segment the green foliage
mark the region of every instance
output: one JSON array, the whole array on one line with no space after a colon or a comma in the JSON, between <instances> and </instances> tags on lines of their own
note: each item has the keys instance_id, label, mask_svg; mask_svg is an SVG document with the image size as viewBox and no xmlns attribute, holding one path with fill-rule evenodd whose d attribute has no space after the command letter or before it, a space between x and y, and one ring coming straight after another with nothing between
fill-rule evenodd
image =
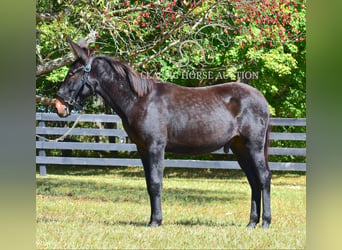
<instances>
[{"instance_id":1,"label":"green foliage","mask_svg":"<svg viewBox=\"0 0 342 250\"><path fill-rule=\"evenodd\" d=\"M86 37L91 30L96 30L98 37L96 43L92 45L97 53L120 58L134 67L137 71L147 75L156 76L163 80L186 86L197 86L210 85L240 79L259 89L266 97L269 102L272 115L282 117L305 117L306 113L305 97L306 91L306 1L280 0L263 1L251 0L215 1L211 0L197 1L105 1L59 1L37 0L38 17L48 13L50 18L45 17L37 18L37 64L42 64L65 55L69 50L66 40L66 34L73 38ZM54 97L56 88L63 79L66 67L39 76L37 80L37 94ZM240 76L245 72L254 73L257 77L249 79ZM189 79L189 73L197 76Z\"/></svg>"},{"instance_id":2,"label":"green foliage","mask_svg":"<svg viewBox=\"0 0 342 250\"><path fill-rule=\"evenodd\" d=\"M55 70L49 74L45 79L53 83L58 83L62 82L66 75L68 70L68 67L65 66Z\"/></svg>"},{"instance_id":3,"label":"green foliage","mask_svg":"<svg viewBox=\"0 0 342 250\"><path fill-rule=\"evenodd\" d=\"M266 69L271 73L278 75L280 77L291 74L292 70L296 68L296 60L290 55L292 54L287 54L283 53L277 49L271 49L271 50L263 55L261 59L263 61L265 69ZM277 90L279 89L275 88L276 92L279 91Z\"/></svg>"}]
</instances>

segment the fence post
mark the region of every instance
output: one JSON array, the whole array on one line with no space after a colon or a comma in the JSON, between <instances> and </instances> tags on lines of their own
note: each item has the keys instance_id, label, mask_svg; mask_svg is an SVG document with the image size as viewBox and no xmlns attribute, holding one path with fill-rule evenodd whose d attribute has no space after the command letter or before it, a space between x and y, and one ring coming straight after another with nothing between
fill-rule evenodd
<instances>
[{"instance_id":1,"label":"fence post","mask_svg":"<svg viewBox=\"0 0 342 250\"><path fill-rule=\"evenodd\" d=\"M39 165L40 169L40 176L46 176L47 174L46 169L46 165ZM41 156L45 157L46 155L45 149L39 149L39 156ZM39 120L39 127L45 127L45 121L41 120L40 122ZM44 141L44 139L43 138L39 138L39 141Z\"/></svg>"}]
</instances>

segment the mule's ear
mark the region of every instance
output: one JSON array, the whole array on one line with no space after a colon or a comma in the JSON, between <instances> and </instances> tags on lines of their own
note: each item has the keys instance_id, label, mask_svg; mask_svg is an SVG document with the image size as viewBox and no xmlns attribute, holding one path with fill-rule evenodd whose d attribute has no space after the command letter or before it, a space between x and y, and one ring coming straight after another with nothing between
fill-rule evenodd
<instances>
[{"instance_id":1,"label":"mule's ear","mask_svg":"<svg viewBox=\"0 0 342 250\"><path fill-rule=\"evenodd\" d=\"M83 46L83 43L80 44L82 45L79 45L74 42L73 42L71 38L67 36L67 40L69 43L72 49L72 51L76 57L81 59L84 64L86 63L88 59L88 55L86 51Z\"/></svg>"}]
</instances>

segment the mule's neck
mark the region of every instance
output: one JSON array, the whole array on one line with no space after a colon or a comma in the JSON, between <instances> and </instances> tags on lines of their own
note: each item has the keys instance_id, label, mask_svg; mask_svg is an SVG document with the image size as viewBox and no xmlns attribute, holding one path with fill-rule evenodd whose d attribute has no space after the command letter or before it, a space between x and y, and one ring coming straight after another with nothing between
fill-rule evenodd
<instances>
[{"instance_id":1,"label":"mule's neck","mask_svg":"<svg viewBox=\"0 0 342 250\"><path fill-rule=\"evenodd\" d=\"M100 87L96 90L103 99L104 99L107 104L113 108L113 109L120 117L124 122L128 122L128 119L133 108L138 98L136 94L132 91L128 82L127 83L128 79L124 79L120 76L114 75L114 78L110 80L102 80L99 84Z\"/></svg>"}]
</instances>

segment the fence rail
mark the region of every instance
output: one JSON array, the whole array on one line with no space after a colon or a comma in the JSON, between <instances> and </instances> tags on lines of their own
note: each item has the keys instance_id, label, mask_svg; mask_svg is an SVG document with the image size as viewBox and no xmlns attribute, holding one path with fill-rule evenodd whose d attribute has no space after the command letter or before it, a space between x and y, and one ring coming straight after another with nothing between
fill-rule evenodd
<instances>
[{"instance_id":1,"label":"fence rail","mask_svg":"<svg viewBox=\"0 0 342 250\"><path fill-rule=\"evenodd\" d=\"M36 113L36 122L37 120L36 134L40 136L36 142L36 147L38 154L36 157L36 164L40 166L41 175L46 175L46 164L69 165L84 165L107 166L142 166L140 159L122 158L102 158L80 157L46 156L46 150L54 149L57 150L81 150L104 151L122 151L133 152L137 151L135 144L129 143L88 142L61 141L47 140L42 139L42 137L50 137L63 135L68 132L68 136L86 136L124 138L128 137L126 132L120 128L121 119L116 115L112 115L98 114L94 115L90 114L84 114L80 115L74 114L66 118L59 118L55 113ZM200 160L165 159L165 167L211 168L228 169L240 169L236 161ZM109 123L116 124L117 128L113 129L103 128L74 128L70 131L70 127L58 127L54 124L49 126L46 122L58 123L62 123L64 126L76 121L80 122L101 123L99 124ZM297 126L306 127L306 118L271 118L270 122L272 127L279 126ZM279 155L306 156L306 148L269 147L269 155ZM270 162L270 168L273 170L287 170L306 171L306 163L296 162ZM271 132L270 137L271 140L298 141L306 141L306 133ZM222 148L211 154L225 154Z\"/></svg>"}]
</instances>

